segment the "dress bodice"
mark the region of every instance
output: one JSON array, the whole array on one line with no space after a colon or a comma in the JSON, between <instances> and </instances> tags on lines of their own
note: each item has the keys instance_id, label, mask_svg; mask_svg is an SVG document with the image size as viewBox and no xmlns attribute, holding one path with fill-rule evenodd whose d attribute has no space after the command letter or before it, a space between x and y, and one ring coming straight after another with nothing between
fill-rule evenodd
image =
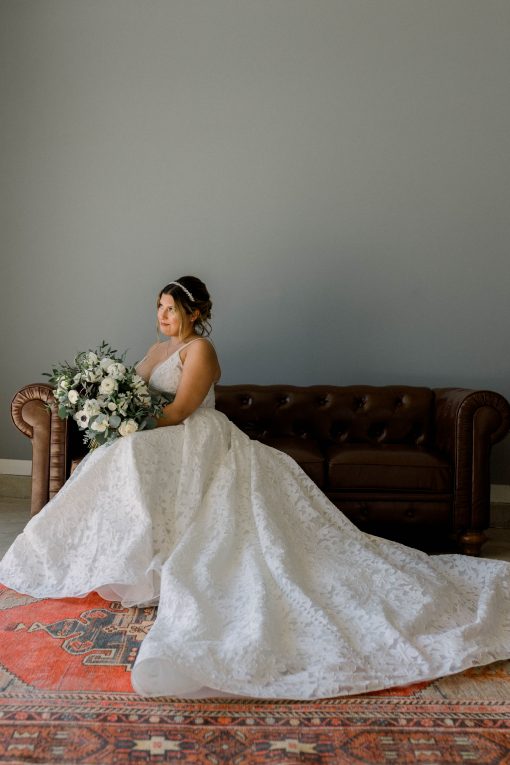
<instances>
[{"instance_id":1,"label":"dress bodice","mask_svg":"<svg viewBox=\"0 0 510 765\"><path fill-rule=\"evenodd\" d=\"M155 390L171 394L175 394L179 385L182 374L182 363L179 352L192 343L188 343L171 354L166 359L155 366L150 375L148 382L150 387ZM214 385L212 385L199 408L214 408L215 404Z\"/></svg>"}]
</instances>

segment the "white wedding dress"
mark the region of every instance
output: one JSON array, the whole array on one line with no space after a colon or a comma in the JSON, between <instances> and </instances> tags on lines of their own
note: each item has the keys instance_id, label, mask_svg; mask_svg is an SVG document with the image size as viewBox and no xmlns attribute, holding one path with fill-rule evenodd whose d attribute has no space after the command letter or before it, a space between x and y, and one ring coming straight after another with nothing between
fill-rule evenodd
<instances>
[{"instance_id":1,"label":"white wedding dress","mask_svg":"<svg viewBox=\"0 0 510 765\"><path fill-rule=\"evenodd\" d=\"M94 590L106 599L134 606L159 602L156 621L142 643L132 673L133 688L142 695L195 696L237 695L264 698L311 699L363 692L426 680L510 656L510 564L458 555L429 556L418 551L360 532L324 495L289 456L249 438L215 408L212 388L201 406L183 424L137 433L90 452L58 494L27 525L0 562L0 583L38 598L81 597ZM156 367L150 379L152 387L175 393L183 368L178 351Z\"/></svg>"}]
</instances>

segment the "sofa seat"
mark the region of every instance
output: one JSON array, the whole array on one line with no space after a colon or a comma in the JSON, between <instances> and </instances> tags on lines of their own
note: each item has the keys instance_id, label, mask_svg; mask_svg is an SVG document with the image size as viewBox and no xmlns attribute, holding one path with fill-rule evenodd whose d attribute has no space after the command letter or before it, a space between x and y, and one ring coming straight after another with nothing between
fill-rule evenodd
<instances>
[{"instance_id":1,"label":"sofa seat","mask_svg":"<svg viewBox=\"0 0 510 765\"><path fill-rule=\"evenodd\" d=\"M261 439L263 443L287 454L292 457L307 474L320 488L324 488L326 473L325 456L323 451L321 451L316 441L294 436L273 436Z\"/></svg>"},{"instance_id":2,"label":"sofa seat","mask_svg":"<svg viewBox=\"0 0 510 765\"><path fill-rule=\"evenodd\" d=\"M451 468L448 462L438 454L424 448L391 444L378 445L366 444L345 444L328 446L326 455L328 466L327 482L329 491L354 489L359 490L381 490L390 491L398 487L399 492L426 492L449 495L452 489L452 479Z\"/></svg>"},{"instance_id":3,"label":"sofa seat","mask_svg":"<svg viewBox=\"0 0 510 765\"><path fill-rule=\"evenodd\" d=\"M468 555L479 555L490 520L490 449L510 432L510 404L495 391L454 388L431 388L395 385L305 386L242 384L216 387L216 408L232 420L246 435L290 455L341 511L366 532L441 551L444 543ZM31 514L35 515L60 490L85 451L81 435L74 420L60 420L51 385L35 382L17 391L10 409L16 427L33 442Z\"/></svg>"}]
</instances>

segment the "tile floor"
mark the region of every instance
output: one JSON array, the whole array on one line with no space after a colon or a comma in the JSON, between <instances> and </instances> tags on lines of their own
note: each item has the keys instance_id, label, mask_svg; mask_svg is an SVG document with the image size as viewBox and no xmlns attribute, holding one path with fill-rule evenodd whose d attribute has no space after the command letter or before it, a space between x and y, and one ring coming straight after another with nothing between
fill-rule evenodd
<instances>
[{"instance_id":1,"label":"tile floor","mask_svg":"<svg viewBox=\"0 0 510 765\"><path fill-rule=\"evenodd\" d=\"M26 498L12 498L0 497L0 559L14 539L16 535L20 533L30 517L30 500ZM510 561L510 528L490 528L487 532L488 539L483 548L483 557Z\"/></svg>"}]
</instances>

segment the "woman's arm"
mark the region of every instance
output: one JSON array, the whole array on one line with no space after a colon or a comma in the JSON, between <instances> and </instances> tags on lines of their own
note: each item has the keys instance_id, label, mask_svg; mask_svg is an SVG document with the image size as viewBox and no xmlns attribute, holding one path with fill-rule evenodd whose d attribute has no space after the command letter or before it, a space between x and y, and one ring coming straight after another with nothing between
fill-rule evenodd
<instances>
[{"instance_id":1,"label":"woman's arm","mask_svg":"<svg viewBox=\"0 0 510 765\"><path fill-rule=\"evenodd\" d=\"M193 342L186 351L186 355L183 365L183 371L180 383L173 401L164 408L161 418L157 422L157 427L180 424L196 410L203 401L212 385L219 379L220 369L216 353L210 342L206 340L200 342Z\"/></svg>"}]
</instances>

